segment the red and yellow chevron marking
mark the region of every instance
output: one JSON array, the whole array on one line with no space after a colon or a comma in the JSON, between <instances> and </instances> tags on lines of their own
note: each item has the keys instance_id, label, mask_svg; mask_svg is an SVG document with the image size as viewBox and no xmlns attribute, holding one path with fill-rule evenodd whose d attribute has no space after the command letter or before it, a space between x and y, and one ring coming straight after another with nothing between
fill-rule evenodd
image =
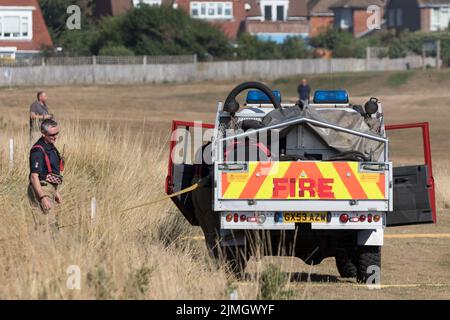
<instances>
[{"instance_id":1,"label":"red and yellow chevron marking","mask_svg":"<svg viewBox=\"0 0 450 320\"><path fill-rule=\"evenodd\" d=\"M309 161L289 162L248 162L248 172L239 173L227 172L221 172L221 199L310 199L317 200L324 199L347 200L362 200L366 199L377 200L386 199L385 172L379 172L375 173L359 172L359 162L331 162Z\"/></svg>"}]
</instances>

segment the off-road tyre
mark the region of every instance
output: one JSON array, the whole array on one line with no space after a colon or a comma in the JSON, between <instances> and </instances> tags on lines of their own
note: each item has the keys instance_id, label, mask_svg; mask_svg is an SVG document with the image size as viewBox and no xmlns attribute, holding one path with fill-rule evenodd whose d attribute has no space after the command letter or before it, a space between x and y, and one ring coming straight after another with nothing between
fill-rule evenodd
<instances>
[{"instance_id":1,"label":"off-road tyre","mask_svg":"<svg viewBox=\"0 0 450 320\"><path fill-rule=\"evenodd\" d=\"M369 267L374 266L378 267L378 270L381 270L381 246L358 246L357 253L358 264L357 265L357 282L362 283L367 283L368 278L373 275L374 271L369 269Z\"/></svg>"},{"instance_id":2,"label":"off-road tyre","mask_svg":"<svg viewBox=\"0 0 450 320\"><path fill-rule=\"evenodd\" d=\"M335 256L336 264L339 273L342 278L357 278L357 263L356 254L354 249L338 249Z\"/></svg>"}]
</instances>

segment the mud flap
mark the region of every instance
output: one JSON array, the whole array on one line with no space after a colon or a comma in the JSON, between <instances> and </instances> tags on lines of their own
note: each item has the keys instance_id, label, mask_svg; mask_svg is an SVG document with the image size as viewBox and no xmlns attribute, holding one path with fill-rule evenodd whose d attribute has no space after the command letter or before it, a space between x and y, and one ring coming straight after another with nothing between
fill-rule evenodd
<instances>
[{"instance_id":1,"label":"mud flap","mask_svg":"<svg viewBox=\"0 0 450 320\"><path fill-rule=\"evenodd\" d=\"M375 229L373 230L363 230L358 232L357 237L357 244L359 245L374 246L382 246L383 244L384 229Z\"/></svg>"},{"instance_id":2,"label":"mud flap","mask_svg":"<svg viewBox=\"0 0 450 320\"><path fill-rule=\"evenodd\" d=\"M394 168L393 173L394 186L393 191L393 212L388 212L386 226L396 226L420 224L434 223L433 214L430 198L430 190L428 169L428 165L417 165Z\"/></svg>"}]
</instances>

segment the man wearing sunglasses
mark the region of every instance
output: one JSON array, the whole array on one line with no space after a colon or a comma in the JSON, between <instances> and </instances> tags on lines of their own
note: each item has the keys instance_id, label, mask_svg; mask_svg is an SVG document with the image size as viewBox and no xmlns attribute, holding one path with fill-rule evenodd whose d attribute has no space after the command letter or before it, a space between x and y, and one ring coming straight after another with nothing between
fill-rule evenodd
<instances>
[{"instance_id":1,"label":"man wearing sunglasses","mask_svg":"<svg viewBox=\"0 0 450 320\"><path fill-rule=\"evenodd\" d=\"M50 227L50 230L57 231L59 226L59 219L57 209L56 211L57 204L61 204L62 199L57 187L62 183L62 178L61 173L63 169L62 158L54 144L59 134L59 127L57 122L51 119L45 119L41 125L41 130L42 136L33 146L30 151L30 183L28 189L28 195L33 208L33 216L36 224L36 228L45 231Z\"/></svg>"}]
</instances>

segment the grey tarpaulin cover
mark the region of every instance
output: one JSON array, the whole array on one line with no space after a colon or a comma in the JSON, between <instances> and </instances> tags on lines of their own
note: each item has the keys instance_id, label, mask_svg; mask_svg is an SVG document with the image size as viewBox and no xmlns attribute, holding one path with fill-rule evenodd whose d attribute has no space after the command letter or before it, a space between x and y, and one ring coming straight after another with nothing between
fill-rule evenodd
<instances>
[{"instance_id":1,"label":"grey tarpaulin cover","mask_svg":"<svg viewBox=\"0 0 450 320\"><path fill-rule=\"evenodd\" d=\"M331 124L376 136L381 136L377 133L372 131L361 115L352 109L322 109L311 107L307 107L302 110L297 107L289 107L291 108L276 109L267 114L263 119L263 125L268 126L273 125L298 118L307 118ZM341 152L357 151L362 153L374 161L378 160L383 151L383 143L333 129L307 123L307 125L311 128L331 147ZM280 130L280 136L284 136L290 128L286 127Z\"/></svg>"}]
</instances>

